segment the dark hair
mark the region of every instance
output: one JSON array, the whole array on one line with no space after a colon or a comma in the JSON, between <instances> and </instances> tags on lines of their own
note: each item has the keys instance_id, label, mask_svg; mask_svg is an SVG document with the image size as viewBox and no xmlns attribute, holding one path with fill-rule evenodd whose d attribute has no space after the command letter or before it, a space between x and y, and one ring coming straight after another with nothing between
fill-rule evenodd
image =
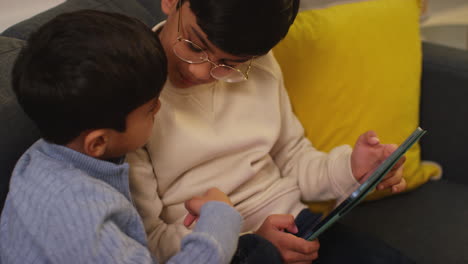
<instances>
[{"instance_id":1,"label":"dark hair","mask_svg":"<svg viewBox=\"0 0 468 264\"><path fill-rule=\"evenodd\" d=\"M19 102L28 116L35 122L45 140L58 144L66 144L88 129L108 128L123 132L126 128L126 117L130 112L159 95L167 77L167 61L162 47L156 34L139 20L119 14L87 10L60 15L45 24L32 34L16 61L13 70L13 88Z\"/></svg>"},{"instance_id":2,"label":"dark hair","mask_svg":"<svg viewBox=\"0 0 468 264\"><path fill-rule=\"evenodd\" d=\"M285 37L298 12L299 4L299 0L188 0L192 11L195 15L197 19L197 23L207 36L212 43L223 51L233 55L242 56L253 56L262 55L268 53L279 41Z\"/></svg>"}]
</instances>

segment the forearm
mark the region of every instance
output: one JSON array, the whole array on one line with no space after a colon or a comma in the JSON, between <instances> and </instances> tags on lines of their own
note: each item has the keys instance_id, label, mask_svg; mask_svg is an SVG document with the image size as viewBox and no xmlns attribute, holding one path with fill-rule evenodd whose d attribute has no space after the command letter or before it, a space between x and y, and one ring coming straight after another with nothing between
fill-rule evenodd
<instances>
[{"instance_id":1,"label":"forearm","mask_svg":"<svg viewBox=\"0 0 468 264\"><path fill-rule=\"evenodd\" d=\"M343 145L333 149L328 153L319 157L306 151L299 155L297 164L291 169L291 173L298 176L298 184L301 190L301 198L305 201L315 201L337 199L342 197L348 195L350 190L359 185L352 173L350 162L350 157L352 150L349 146Z\"/></svg>"},{"instance_id":2,"label":"forearm","mask_svg":"<svg viewBox=\"0 0 468 264\"><path fill-rule=\"evenodd\" d=\"M132 198L135 206L143 221L148 241L148 247L153 255L157 256L159 260L163 262L180 250L181 239L191 231L181 224L168 224L161 219L161 215L163 208L163 204L158 193L158 183L155 176L150 158L145 148L143 148L127 155L127 161L130 165L130 183Z\"/></svg>"},{"instance_id":3,"label":"forearm","mask_svg":"<svg viewBox=\"0 0 468 264\"><path fill-rule=\"evenodd\" d=\"M310 142L304 135L304 130L301 124L293 112L286 92L283 86L280 90L281 94L280 98L282 107L281 111L282 119L281 132L274 149L272 151L272 155L281 171L283 177L297 177L298 185L301 190L301 198L306 201L321 200L328 200L338 198L346 194L350 187L357 184L352 174L350 163L351 148L348 146L341 146L334 149L327 153L321 152L314 148Z\"/></svg>"}]
</instances>

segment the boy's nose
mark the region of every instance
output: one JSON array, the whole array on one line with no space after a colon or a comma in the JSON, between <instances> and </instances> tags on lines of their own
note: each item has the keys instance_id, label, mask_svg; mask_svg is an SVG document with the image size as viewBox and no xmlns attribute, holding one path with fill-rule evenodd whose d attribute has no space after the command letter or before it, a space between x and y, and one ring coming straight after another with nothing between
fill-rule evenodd
<instances>
[{"instance_id":1,"label":"boy's nose","mask_svg":"<svg viewBox=\"0 0 468 264\"><path fill-rule=\"evenodd\" d=\"M196 78L195 82L196 81L203 82L205 83L214 80L211 75L210 73L213 65L209 62L204 62L206 63L194 64L190 64L189 67L189 71L191 72L192 76Z\"/></svg>"}]
</instances>

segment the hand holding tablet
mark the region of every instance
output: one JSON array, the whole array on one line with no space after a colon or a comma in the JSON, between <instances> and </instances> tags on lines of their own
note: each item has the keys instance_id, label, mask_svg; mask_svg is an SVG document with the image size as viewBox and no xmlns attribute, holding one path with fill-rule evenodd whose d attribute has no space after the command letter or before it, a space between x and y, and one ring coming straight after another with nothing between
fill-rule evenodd
<instances>
[{"instance_id":1,"label":"hand holding tablet","mask_svg":"<svg viewBox=\"0 0 468 264\"><path fill-rule=\"evenodd\" d=\"M385 176L405 153L412 146L426 133L426 131L418 127L396 150L377 167L369 177L342 202L326 216L308 227L307 230L301 230L302 236L303 238L311 241L317 238L325 230L353 208L371 191L380 183Z\"/></svg>"}]
</instances>

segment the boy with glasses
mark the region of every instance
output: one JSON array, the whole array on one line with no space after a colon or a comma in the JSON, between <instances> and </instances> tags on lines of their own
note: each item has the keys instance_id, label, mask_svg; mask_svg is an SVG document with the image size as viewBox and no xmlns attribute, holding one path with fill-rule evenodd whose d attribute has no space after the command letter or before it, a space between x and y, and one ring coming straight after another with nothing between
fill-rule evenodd
<instances>
[{"instance_id":1,"label":"boy with glasses","mask_svg":"<svg viewBox=\"0 0 468 264\"><path fill-rule=\"evenodd\" d=\"M394 146L380 144L375 132L367 132L357 140L354 150L347 146L339 146L327 154L317 151L304 136L303 128L293 113L283 82L280 68L270 51L286 34L298 11L299 0L161 0L162 8L169 18L153 28L160 38L168 59L168 79L161 97L165 107L160 114L149 143L143 148L128 156L131 167L132 194L146 227L150 248L163 261L177 252L181 237L192 232L183 225L183 201L189 197L201 193L212 183L227 193L244 218L243 232L252 232L269 240L279 251L284 262L308 263L318 258L319 263L372 263L407 263L406 259L395 250L376 240L342 229L338 224L321 236L320 250L318 241L307 241L292 234L298 231L294 220L307 221L309 216L305 205L301 201L327 200L342 197L394 150ZM395 192L403 191L407 185L401 174L402 160L377 188L390 188ZM238 246L245 249L242 235Z\"/></svg>"}]
</instances>

